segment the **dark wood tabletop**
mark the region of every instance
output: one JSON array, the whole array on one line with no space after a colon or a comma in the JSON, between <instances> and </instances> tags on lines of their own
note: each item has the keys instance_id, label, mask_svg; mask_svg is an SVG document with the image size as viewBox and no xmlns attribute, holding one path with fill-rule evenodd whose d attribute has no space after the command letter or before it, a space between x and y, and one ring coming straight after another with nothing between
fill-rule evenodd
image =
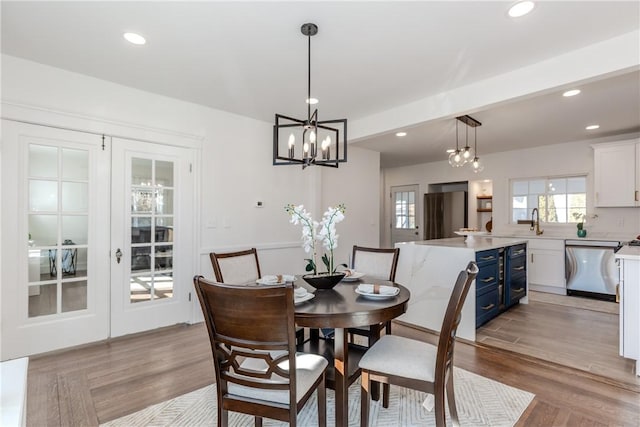
<instances>
[{"instance_id":1,"label":"dark wood tabletop","mask_svg":"<svg viewBox=\"0 0 640 427\"><path fill-rule=\"evenodd\" d=\"M316 290L301 279L296 280L295 285L304 287L315 295L313 299L296 305L295 316L296 325L311 328L335 328L331 358L333 358L333 369L328 375L327 383L333 385L335 390L336 426L348 426L348 387L359 374L358 362L366 348L356 349L348 343L346 328L371 325L387 322L406 312L410 294L409 290L402 286L389 281L369 280L365 277L353 282L341 282L330 290ZM363 283L372 283L398 287L401 291L394 297L382 299L370 299L356 293L356 288ZM311 340L304 345L302 350L327 355L325 346L317 341Z\"/></svg>"}]
</instances>

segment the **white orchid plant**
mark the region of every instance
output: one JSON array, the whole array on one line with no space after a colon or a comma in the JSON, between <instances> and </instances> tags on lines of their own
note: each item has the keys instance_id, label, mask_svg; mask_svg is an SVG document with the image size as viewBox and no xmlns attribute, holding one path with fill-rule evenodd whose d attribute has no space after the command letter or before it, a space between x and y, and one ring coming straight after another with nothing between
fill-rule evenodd
<instances>
[{"instance_id":1,"label":"white orchid plant","mask_svg":"<svg viewBox=\"0 0 640 427\"><path fill-rule=\"evenodd\" d=\"M345 205L341 204L335 207L329 207L323 215L321 222L314 221L310 213L305 210L303 205L296 206L292 204L285 205L286 212L291 216L290 222L295 225L302 224L302 246L306 253L312 253L311 258L304 259L307 263L306 267L306 271L311 272L317 276L317 265L316 260L317 256L316 241L321 241L325 251L321 258L329 274L335 273L337 267L334 263L334 251L337 247L339 234L338 236L335 225L344 219ZM346 267L345 263L340 265Z\"/></svg>"}]
</instances>

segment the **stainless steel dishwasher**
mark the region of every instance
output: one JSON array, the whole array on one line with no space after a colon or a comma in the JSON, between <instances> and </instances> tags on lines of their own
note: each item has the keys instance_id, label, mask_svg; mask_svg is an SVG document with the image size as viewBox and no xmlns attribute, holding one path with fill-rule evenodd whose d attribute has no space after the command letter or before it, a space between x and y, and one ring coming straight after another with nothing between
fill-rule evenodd
<instances>
[{"instance_id":1,"label":"stainless steel dishwasher","mask_svg":"<svg viewBox=\"0 0 640 427\"><path fill-rule=\"evenodd\" d=\"M566 256L567 295L576 295L587 296L615 301L616 289L619 279L618 272L614 257L615 250L620 247L620 242L616 241L572 240L565 240Z\"/></svg>"}]
</instances>

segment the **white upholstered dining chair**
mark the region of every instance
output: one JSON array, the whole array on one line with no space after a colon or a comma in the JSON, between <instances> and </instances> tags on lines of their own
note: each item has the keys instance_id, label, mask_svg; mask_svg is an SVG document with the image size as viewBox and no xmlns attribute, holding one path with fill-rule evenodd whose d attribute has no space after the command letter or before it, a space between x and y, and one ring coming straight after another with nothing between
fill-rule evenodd
<instances>
[{"instance_id":1,"label":"white upholstered dining chair","mask_svg":"<svg viewBox=\"0 0 640 427\"><path fill-rule=\"evenodd\" d=\"M394 281L396 272L399 254L399 248L390 249L382 248L371 248L354 245L352 257L352 268L357 272L365 273L367 280L375 280ZM391 334L391 322L385 324L373 325L354 328L350 328L348 331L351 336L358 335L366 337L368 346L373 345L373 338L378 335L383 328L386 329L386 333Z\"/></svg>"},{"instance_id":2,"label":"white upholstered dining chair","mask_svg":"<svg viewBox=\"0 0 640 427\"><path fill-rule=\"evenodd\" d=\"M383 407L387 408L389 400L389 383L431 394L435 396L435 412L436 426L445 427L445 392L453 426L459 426L454 394L453 373L453 358L456 333L461 317L461 310L471 285L478 272L478 268L475 262L470 262L464 270L460 272L451 294L443 320L437 347L431 344L399 336L385 335L369 348L359 363L361 371L361 427L368 427L371 381L383 382Z\"/></svg>"},{"instance_id":3,"label":"white upholstered dining chair","mask_svg":"<svg viewBox=\"0 0 640 427\"><path fill-rule=\"evenodd\" d=\"M257 252L255 248L236 252L218 253L213 252L209 254L212 264L215 276L217 282L232 284L254 284L261 276Z\"/></svg>"},{"instance_id":4,"label":"white upholstered dining chair","mask_svg":"<svg viewBox=\"0 0 640 427\"><path fill-rule=\"evenodd\" d=\"M215 276L217 282L238 285L242 285L255 284L257 279L261 278L260 267L256 248L252 248L247 250L233 252L221 253L210 252L210 257ZM303 328L296 328L296 339L298 344L304 343L305 338L305 333Z\"/></svg>"}]
</instances>

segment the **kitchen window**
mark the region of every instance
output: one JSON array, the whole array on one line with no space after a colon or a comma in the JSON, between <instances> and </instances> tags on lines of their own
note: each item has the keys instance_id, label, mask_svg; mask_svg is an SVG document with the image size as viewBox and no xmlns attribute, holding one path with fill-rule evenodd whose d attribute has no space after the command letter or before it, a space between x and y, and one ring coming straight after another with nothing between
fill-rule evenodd
<instances>
[{"instance_id":1,"label":"kitchen window","mask_svg":"<svg viewBox=\"0 0 640 427\"><path fill-rule=\"evenodd\" d=\"M544 177L522 180L511 180L511 198L512 224L522 220L530 221L532 216L532 209L538 208L540 222L561 224L570 223L575 223L583 221L586 215L586 176L572 176L568 177Z\"/></svg>"}]
</instances>

